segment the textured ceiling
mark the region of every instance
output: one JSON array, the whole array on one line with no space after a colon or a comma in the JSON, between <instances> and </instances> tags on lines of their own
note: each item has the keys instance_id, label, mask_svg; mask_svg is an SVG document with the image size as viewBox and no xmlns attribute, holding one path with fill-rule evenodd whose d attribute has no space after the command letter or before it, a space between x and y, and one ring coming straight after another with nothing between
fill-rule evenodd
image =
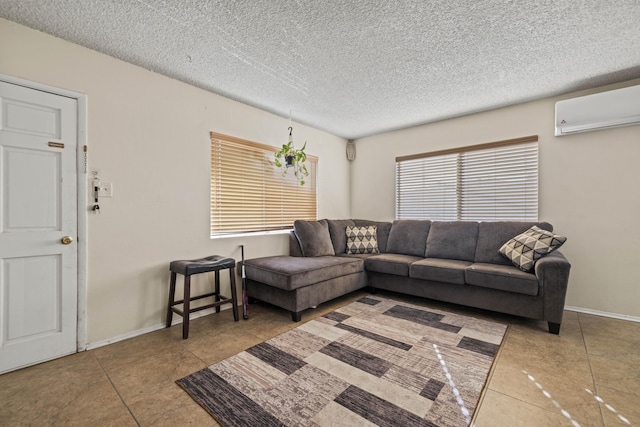
<instances>
[{"instance_id":1,"label":"textured ceiling","mask_svg":"<svg viewBox=\"0 0 640 427\"><path fill-rule=\"evenodd\" d=\"M326 131L349 139L640 77L640 0L572 0L388 1L356 0L0 0L0 16L27 26L262 109Z\"/></svg>"}]
</instances>

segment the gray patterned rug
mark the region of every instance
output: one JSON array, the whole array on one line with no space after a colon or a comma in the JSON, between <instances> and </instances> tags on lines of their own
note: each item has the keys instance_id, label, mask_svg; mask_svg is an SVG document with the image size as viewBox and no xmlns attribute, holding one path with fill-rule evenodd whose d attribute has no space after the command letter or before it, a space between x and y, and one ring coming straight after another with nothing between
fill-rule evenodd
<instances>
[{"instance_id":1,"label":"gray patterned rug","mask_svg":"<svg viewBox=\"0 0 640 427\"><path fill-rule=\"evenodd\" d=\"M185 390L223 426L468 426L507 326L465 316L457 315L370 295L200 371L176 381Z\"/></svg>"}]
</instances>

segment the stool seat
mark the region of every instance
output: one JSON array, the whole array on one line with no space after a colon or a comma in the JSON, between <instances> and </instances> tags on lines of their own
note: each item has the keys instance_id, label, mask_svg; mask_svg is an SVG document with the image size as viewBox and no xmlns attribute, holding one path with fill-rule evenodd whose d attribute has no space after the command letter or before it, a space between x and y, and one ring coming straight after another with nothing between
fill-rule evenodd
<instances>
[{"instance_id":1,"label":"stool seat","mask_svg":"<svg viewBox=\"0 0 640 427\"><path fill-rule=\"evenodd\" d=\"M231 268L235 266L235 261L234 259L216 255L194 260L182 260L172 261L170 264L170 271L186 276L190 275L216 271Z\"/></svg>"},{"instance_id":2,"label":"stool seat","mask_svg":"<svg viewBox=\"0 0 640 427\"><path fill-rule=\"evenodd\" d=\"M167 329L172 325L173 312L183 317L183 339L187 339L189 331L189 315L194 312L215 307L215 312L220 312L220 305L231 303L235 322L239 319L238 313L235 276L235 259L217 255L213 255L204 258L192 260L178 260L170 262L169 267L171 274L166 325ZM191 276L196 274L214 272L215 290L211 292L191 297ZM229 269L231 298L225 297L220 292L220 270ZM175 300L176 278L178 274L184 275L184 297L180 300ZM193 308L191 306L191 301L214 296L214 302ZM175 306L182 305L182 309Z\"/></svg>"}]
</instances>

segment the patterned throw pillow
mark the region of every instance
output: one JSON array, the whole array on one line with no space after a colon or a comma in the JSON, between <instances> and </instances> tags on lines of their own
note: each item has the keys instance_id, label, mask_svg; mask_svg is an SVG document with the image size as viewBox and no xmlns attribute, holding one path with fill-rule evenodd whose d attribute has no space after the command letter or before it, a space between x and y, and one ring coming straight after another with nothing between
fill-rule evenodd
<instances>
[{"instance_id":1,"label":"patterned throw pillow","mask_svg":"<svg viewBox=\"0 0 640 427\"><path fill-rule=\"evenodd\" d=\"M557 249L566 241L566 237L557 235L551 232L542 229L533 225L530 229L506 242L500 249L499 252L511 261L517 267L523 271L530 272L533 268L537 260Z\"/></svg>"},{"instance_id":2,"label":"patterned throw pillow","mask_svg":"<svg viewBox=\"0 0 640 427\"><path fill-rule=\"evenodd\" d=\"M362 227L352 226L347 226L346 229L347 242L346 249L346 253L351 254L375 254L379 253L377 241L377 226L366 226Z\"/></svg>"}]
</instances>

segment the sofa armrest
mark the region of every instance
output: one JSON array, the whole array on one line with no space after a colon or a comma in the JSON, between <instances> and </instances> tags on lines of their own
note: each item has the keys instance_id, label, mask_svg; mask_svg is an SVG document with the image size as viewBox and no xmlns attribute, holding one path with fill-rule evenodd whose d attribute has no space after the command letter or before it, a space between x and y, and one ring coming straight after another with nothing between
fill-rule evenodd
<instances>
[{"instance_id":1,"label":"sofa armrest","mask_svg":"<svg viewBox=\"0 0 640 427\"><path fill-rule=\"evenodd\" d=\"M571 264L561 252L555 251L537 261L535 267L534 271L539 282L541 295L544 297L544 318L550 322L560 324L562 320Z\"/></svg>"},{"instance_id":2,"label":"sofa armrest","mask_svg":"<svg viewBox=\"0 0 640 427\"><path fill-rule=\"evenodd\" d=\"M291 256L298 257L302 257L302 250L300 246L300 244L295 234L295 230L291 230L289 234L289 255Z\"/></svg>"}]
</instances>

